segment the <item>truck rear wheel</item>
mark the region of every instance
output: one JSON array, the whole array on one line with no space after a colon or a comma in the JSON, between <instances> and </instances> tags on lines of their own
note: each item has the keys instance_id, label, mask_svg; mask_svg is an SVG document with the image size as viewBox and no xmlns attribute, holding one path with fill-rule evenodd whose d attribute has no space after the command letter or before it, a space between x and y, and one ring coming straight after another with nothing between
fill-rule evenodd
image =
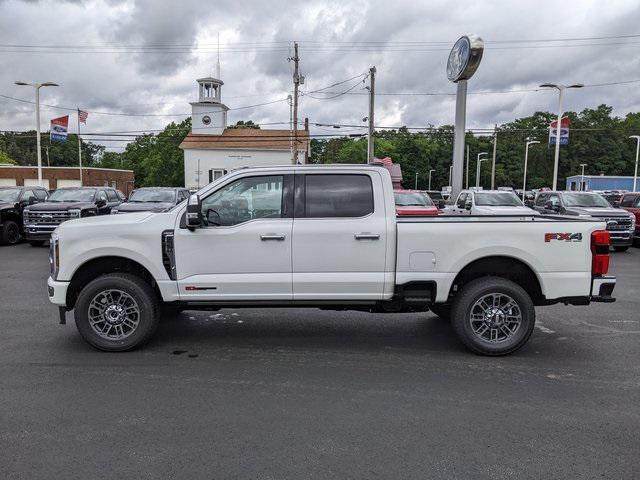
<instances>
[{"instance_id":1,"label":"truck rear wheel","mask_svg":"<svg viewBox=\"0 0 640 480\"><path fill-rule=\"evenodd\" d=\"M478 354L493 356L506 355L519 349L527 342L533 331L535 323L535 309L532 300L524 289L512 281L497 277L485 277L475 280L464 286L462 290L456 297L452 306L452 324L458 337L467 348Z\"/></svg>"},{"instance_id":2,"label":"truck rear wheel","mask_svg":"<svg viewBox=\"0 0 640 480\"><path fill-rule=\"evenodd\" d=\"M92 281L80 292L75 307L75 321L77 329L84 340L97 349L114 352L131 350L147 342L155 332L159 319L159 303L156 295L151 286L135 275L127 274L107 274Z\"/></svg>"}]
</instances>

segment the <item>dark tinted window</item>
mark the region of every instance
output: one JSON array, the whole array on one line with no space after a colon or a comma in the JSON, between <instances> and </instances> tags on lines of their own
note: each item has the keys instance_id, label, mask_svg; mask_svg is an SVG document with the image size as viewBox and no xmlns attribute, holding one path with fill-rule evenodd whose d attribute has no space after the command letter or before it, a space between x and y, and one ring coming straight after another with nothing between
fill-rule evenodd
<instances>
[{"instance_id":1,"label":"dark tinted window","mask_svg":"<svg viewBox=\"0 0 640 480\"><path fill-rule=\"evenodd\" d=\"M106 190L109 202L119 202L120 200L115 190Z\"/></svg>"},{"instance_id":2,"label":"dark tinted window","mask_svg":"<svg viewBox=\"0 0 640 480\"><path fill-rule=\"evenodd\" d=\"M372 184L369 176L354 174L314 174L305 176L305 217L361 217L372 213L374 209Z\"/></svg>"},{"instance_id":3,"label":"dark tinted window","mask_svg":"<svg viewBox=\"0 0 640 480\"><path fill-rule=\"evenodd\" d=\"M537 206L544 207L545 204L549 196L548 194L539 194L535 202L536 207Z\"/></svg>"},{"instance_id":4,"label":"dark tinted window","mask_svg":"<svg viewBox=\"0 0 640 480\"><path fill-rule=\"evenodd\" d=\"M48 195L48 193L44 190L39 189L34 191L36 196L38 200L42 201L47 199Z\"/></svg>"},{"instance_id":5,"label":"dark tinted window","mask_svg":"<svg viewBox=\"0 0 640 480\"><path fill-rule=\"evenodd\" d=\"M640 196L632 195L625 195L622 200L621 205L623 207L633 207L636 200L640 198Z\"/></svg>"}]
</instances>

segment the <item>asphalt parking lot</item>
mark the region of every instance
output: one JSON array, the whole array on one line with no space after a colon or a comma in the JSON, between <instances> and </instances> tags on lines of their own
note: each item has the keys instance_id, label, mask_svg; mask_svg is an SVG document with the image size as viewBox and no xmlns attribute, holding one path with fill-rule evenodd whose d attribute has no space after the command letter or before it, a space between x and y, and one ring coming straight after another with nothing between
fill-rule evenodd
<instances>
[{"instance_id":1,"label":"asphalt parking lot","mask_svg":"<svg viewBox=\"0 0 640 480\"><path fill-rule=\"evenodd\" d=\"M158 336L143 350L113 355L94 351L80 340L72 320L65 326L57 324L57 312L46 297L47 250L21 245L0 248L0 322L0 472L7 479L190 478L224 479L379 478L534 478L639 478L640 465L640 248L612 256L612 272L618 276L617 303L576 307L555 306L538 309L538 324L530 343L516 354L502 358L482 358L464 351L447 323L429 314L368 315L363 313L302 310L187 312L162 322Z\"/></svg>"}]
</instances>

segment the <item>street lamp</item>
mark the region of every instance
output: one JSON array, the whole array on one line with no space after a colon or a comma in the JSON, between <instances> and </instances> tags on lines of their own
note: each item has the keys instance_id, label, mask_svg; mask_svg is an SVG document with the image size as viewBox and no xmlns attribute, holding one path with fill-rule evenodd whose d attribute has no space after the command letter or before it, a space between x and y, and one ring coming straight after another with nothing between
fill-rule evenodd
<instances>
[{"instance_id":1,"label":"street lamp","mask_svg":"<svg viewBox=\"0 0 640 480\"><path fill-rule=\"evenodd\" d=\"M628 138L635 138L637 142L636 149L635 168L634 173L633 188L633 192L636 192L637 190L636 184L637 182L638 164L638 160L640 151L640 136L638 135L633 135Z\"/></svg>"},{"instance_id":2,"label":"street lamp","mask_svg":"<svg viewBox=\"0 0 640 480\"><path fill-rule=\"evenodd\" d=\"M554 159L553 184L552 191L557 190L557 179L559 162L560 144L560 137L562 112L562 102L564 90L574 88L582 88L584 84L574 84L569 86L558 84L545 83L540 85L541 88L553 88L557 89L559 94L557 122L556 129L556 134L555 155Z\"/></svg>"},{"instance_id":3,"label":"street lamp","mask_svg":"<svg viewBox=\"0 0 640 480\"><path fill-rule=\"evenodd\" d=\"M524 164L523 187L522 200L525 201L526 183L527 174L528 154L529 146L533 144L537 144L541 142L534 140L530 140L530 138L527 138L526 141L525 153Z\"/></svg>"},{"instance_id":4,"label":"street lamp","mask_svg":"<svg viewBox=\"0 0 640 480\"><path fill-rule=\"evenodd\" d=\"M415 184L414 189L417 190L418 173L416 170L415 175Z\"/></svg>"},{"instance_id":5,"label":"street lamp","mask_svg":"<svg viewBox=\"0 0 640 480\"><path fill-rule=\"evenodd\" d=\"M452 181L453 165L451 165L449 171L450 169L449 174L449 186L451 186Z\"/></svg>"},{"instance_id":6,"label":"street lamp","mask_svg":"<svg viewBox=\"0 0 640 480\"><path fill-rule=\"evenodd\" d=\"M476 182L476 187L480 187L480 170L481 162L487 160L486 158L482 159L481 160L481 156L485 155L489 155L488 154L487 152L482 152L477 154L477 161Z\"/></svg>"},{"instance_id":7,"label":"street lamp","mask_svg":"<svg viewBox=\"0 0 640 480\"><path fill-rule=\"evenodd\" d=\"M52 82L36 83L29 83L20 81L16 81L15 84L21 86L31 86L35 88L36 120L37 144L37 155L38 185L43 187L42 180L42 167L40 130L40 114L39 95L39 91L41 87L48 87L50 86L55 87L60 85Z\"/></svg>"},{"instance_id":8,"label":"street lamp","mask_svg":"<svg viewBox=\"0 0 640 480\"><path fill-rule=\"evenodd\" d=\"M581 170L581 176L580 191L583 191L584 187L584 172L586 164L582 163L584 164L580 164Z\"/></svg>"},{"instance_id":9,"label":"street lamp","mask_svg":"<svg viewBox=\"0 0 640 480\"><path fill-rule=\"evenodd\" d=\"M434 170L436 169L431 169L429 170L428 181L428 189L430 192L431 188L431 184L432 172L436 171Z\"/></svg>"}]
</instances>

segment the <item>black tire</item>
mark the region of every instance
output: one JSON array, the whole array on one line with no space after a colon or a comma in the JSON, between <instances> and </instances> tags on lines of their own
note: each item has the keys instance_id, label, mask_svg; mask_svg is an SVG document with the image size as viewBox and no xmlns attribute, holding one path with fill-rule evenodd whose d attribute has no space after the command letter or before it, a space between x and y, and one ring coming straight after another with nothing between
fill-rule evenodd
<instances>
[{"instance_id":1,"label":"black tire","mask_svg":"<svg viewBox=\"0 0 640 480\"><path fill-rule=\"evenodd\" d=\"M529 340L535 325L535 310L533 302L525 290L514 282L498 277L483 277L466 284L454 299L451 315L452 324L459 339L468 349L477 354L492 356L506 355L519 349ZM490 294L500 295L503 301L507 301L503 296L509 296L517 308L514 313L513 307L509 310L512 314L520 312L520 325L516 328L505 323L501 324L509 331L513 330L510 335L499 341L498 337L506 334L500 325L489 326L490 320L477 320L473 322L477 327L477 333L472 326L471 315L472 311L477 312L483 309L475 303ZM492 342L478 333L485 324L491 338L496 330L496 341ZM499 323L504 322L504 312L495 315L494 309L494 320Z\"/></svg>"},{"instance_id":2,"label":"black tire","mask_svg":"<svg viewBox=\"0 0 640 480\"><path fill-rule=\"evenodd\" d=\"M436 304L429 306L429 310L437 316L443 320L449 321L451 317L451 304Z\"/></svg>"},{"instance_id":3,"label":"black tire","mask_svg":"<svg viewBox=\"0 0 640 480\"><path fill-rule=\"evenodd\" d=\"M36 247L42 247L45 243L45 241L43 240L30 240L29 243L31 246Z\"/></svg>"},{"instance_id":4,"label":"black tire","mask_svg":"<svg viewBox=\"0 0 640 480\"><path fill-rule=\"evenodd\" d=\"M155 332L159 321L159 302L156 294L149 284L137 276L129 274L107 274L97 278L84 287L78 297L75 307L75 323L80 334L87 343L100 350L112 352L118 352L131 350L142 345L150 339ZM106 338L98 333L91 324L89 320L89 311L92 300L110 289L123 292L135 301L137 312L137 326L131 329L130 333L125 338ZM97 311L92 307L93 312ZM104 326L108 325L103 321ZM106 318L106 313L102 316Z\"/></svg>"},{"instance_id":5,"label":"black tire","mask_svg":"<svg viewBox=\"0 0 640 480\"><path fill-rule=\"evenodd\" d=\"M615 246L613 247L616 252L624 252L628 250L629 246Z\"/></svg>"},{"instance_id":6,"label":"black tire","mask_svg":"<svg viewBox=\"0 0 640 480\"><path fill-rule=\"evenodd\" d=\"M11 220L7 220L2 224L2 228L0 230L0 244L13 245L19 243L21 239L20 227L15 221Z\"/></svg>"}]
</instances>

